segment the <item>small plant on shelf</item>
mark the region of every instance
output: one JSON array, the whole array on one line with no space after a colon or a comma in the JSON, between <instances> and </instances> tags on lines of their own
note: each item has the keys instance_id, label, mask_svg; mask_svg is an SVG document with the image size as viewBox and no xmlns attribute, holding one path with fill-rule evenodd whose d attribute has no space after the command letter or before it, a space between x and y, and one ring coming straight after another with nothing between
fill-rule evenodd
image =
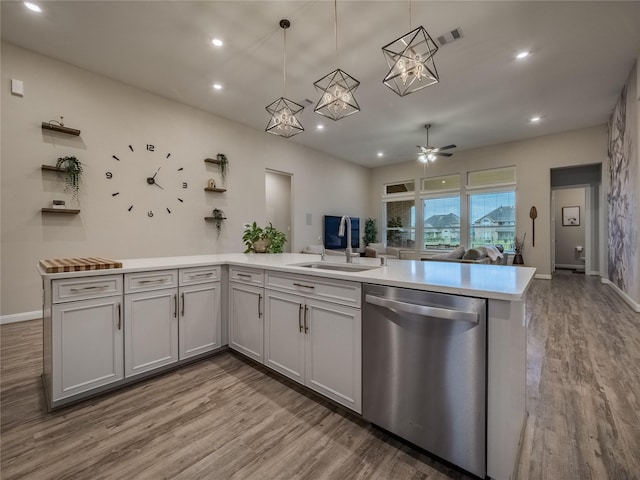
<instances>
[{"instance_id":1,"label":"small plant on shelf","mask_svg":"<svg viewBox=\"0 0 640 480\"><path fill-rule=\"evenodd\" d=\"M59 157L56 163L56 167L64 169L65 179L65 191L71 190L73 198L77 199L79 189L79 185L83 172L83 164L74 156Z\"/></svg>"},{"instance_id":2,"label":"small plant on shelf","mask_svg":"<svg viewBox=\"0 0 640 480\"><path fill-rule=\"evenodd\" d=\"M287 240L285 234L279 231L270 223L265 228L259 227L255 221L251 224L245 224L245 229L243 233L242 239L246 247L245 253L283 253L283 247Z\"/></svg>"},{"instance_id":3,"label":"small plant on shelf","mask_svg":"<svg viewBox=\"0 0 640 480\"><path fill-rule=\"evenodd\" d=\"M223 222L226 218L225 214L221 209L215 208L212 213L213 220L215 223L218 235L220 234L222 225Z\"/></svg>"},{"instance_id":4,"label":"small plant on shelf","mask_svg":"<svg viewBox=\"0 0 640 480\"><path fill-rule=\"evenodd\" d=\"M224 180L226 180L226 177L228 165L228 160L227 156L223 153L219 153L216 155L216 159L219 163L221 171L221 174Z\"/></svg>"}]
</instances>

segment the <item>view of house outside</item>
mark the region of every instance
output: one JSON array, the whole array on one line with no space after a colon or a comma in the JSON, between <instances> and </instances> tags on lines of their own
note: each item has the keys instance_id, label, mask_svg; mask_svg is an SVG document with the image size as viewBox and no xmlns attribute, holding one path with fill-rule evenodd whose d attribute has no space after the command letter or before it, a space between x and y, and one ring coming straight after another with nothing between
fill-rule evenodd
<instances>
[{"instance_id":1,"label":"view of house outside","mask_svg":"<svg viewBox=\"0 0 640 480\"><path fill-rule=\"evenodd\" d=\"M470 224L470 231L471 247L475 247L489 244L494 245L502 245L505 251L513 251L515 246L515 191L510 191L501 192L474 194L469 196Z\"/></svg>"},{"instance_id":2,"label":"view of house outside","mask_svg":"<svg viewBox=\"0 0 640 480\"><path fill-rule=\"evenodd\" d=\"M387 246L411 249L415 249L415 228L416 224L415 215L415 203L412 199L402 201L392 201L386 202L386 217L387 221L386 236Z\"/></svg>"},{"instance_id":3,"label":"view of house outside","mask_svg":"<svg viewBox=\"0 0 640 480\"><path fill-rule=\"evenodd\" d=\"M454 196L423 199L424 227L424 235L423 239L425 248L448 248L460 246L460 198L458 194Z\"/></svg>"}]
</instances>

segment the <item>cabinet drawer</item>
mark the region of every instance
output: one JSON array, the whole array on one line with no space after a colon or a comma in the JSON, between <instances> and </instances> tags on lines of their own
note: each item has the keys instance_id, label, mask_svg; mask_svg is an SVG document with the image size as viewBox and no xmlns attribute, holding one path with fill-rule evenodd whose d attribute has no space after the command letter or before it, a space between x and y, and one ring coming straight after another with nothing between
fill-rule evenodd
<instances>
[{"instance_id":1,"label":"cabinet drawer","mask_svg":"<svg viewBox=\"0 0 640 480\"><path fill-rule=\"evenodd\" d=\"M125 274L124 278L125 282L125 293L131 293L141 291L148 291L169 288L178 286L178 274L177 270L161 270L157 271L153 271Z\"/></svg>"},{"instance_id":2,"label":"cabinet drawer","mask_svg":"<svg viewBox=\"0 0 640 480\"><path fill-rule=\"evenodd\" d=\"M220 266L207 266L203 267L198 267L179 269L179 282L181 286L211 282L220 281L221 277L221 273Z\"/></svg>"},{"instance_id":3,"label":"cabinet drawer","mask_svg":"<svg viewBox=\"0 0 640 480\"><path fill-rule=\"evenodd\" d=\"M263 270L250 269L235 267L229 267L229 280L231 281L238 282L260 286L263 286L264 282L264 274Z\"/></svg>"},{"instance_id":4,"label":"cabinet drawer","mask_svg":"<svg viewBox=\"0 0 640 480\"><path fill-rule=\"evenodd\" d=\"M53 303L58 303L93 298L97 298L115 295L123 293L123 284L122 275L105 275L80 278L72 278L56 280L52 280L53 296Z\"/></svg>"},{"instance_id":5,"label":"cabinet drawer","mask_svg":"<svg viewBox=\"0 0 640 480\"><path fill-rule=\"evenodd\" d=\"M306 296L351 306L360 307L361 303L361 284L358 282L354 282L325 278L316 277L305 275L285 274L277 272L267 272L265 287L283 291L294 292Z\"/></svg>"}]
</instances>

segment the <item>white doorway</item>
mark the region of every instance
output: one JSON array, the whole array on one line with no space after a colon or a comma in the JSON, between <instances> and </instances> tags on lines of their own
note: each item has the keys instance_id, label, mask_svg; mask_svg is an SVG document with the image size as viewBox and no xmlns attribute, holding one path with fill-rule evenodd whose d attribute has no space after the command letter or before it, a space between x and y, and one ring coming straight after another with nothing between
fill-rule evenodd
<instances>
[{"instance_id":1,"label":"white doorway","mask_svg":"<svg viewBox=\"0 0 640 480\"><path fill-rule=\"evenodd\" d=\"M265 175L266 211L266 218L267 222L271 222L274 227L280 231L284 232L287 238L283 251L290 254L293 242L292 235L292 174L288 173L271 170L266 170Z\"/></svg>"}]
</instances>

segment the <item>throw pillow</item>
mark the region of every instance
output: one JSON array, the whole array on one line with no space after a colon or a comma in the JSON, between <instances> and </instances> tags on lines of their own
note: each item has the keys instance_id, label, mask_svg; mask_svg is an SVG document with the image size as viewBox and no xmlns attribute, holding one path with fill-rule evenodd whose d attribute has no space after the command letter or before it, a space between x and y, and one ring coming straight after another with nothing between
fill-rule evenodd
<instances>
[{"instance_id":1,"label":"throw pillow","mask_svg":"<svg viewBox=\"0 0 640 480\"><path fill-rule=\"evenodd\" d=\"M467 251L462 258L465 260L478 260L487 257L487 255L486 251L483 247L480 247L476 248L472 248Z\"/></svg>"},{"instance_id":2,"label":"throw pillow","mask_svg":"<svg viewBox=\"0 0 640 480\"><path fill-rule=\"evenodd\" d=\"M465 245L461 245L454 250L450 252L439 254L434 255L430 258L439 259L458 259L462 258L465 252Z\"/></svg>"}]
</instances>

